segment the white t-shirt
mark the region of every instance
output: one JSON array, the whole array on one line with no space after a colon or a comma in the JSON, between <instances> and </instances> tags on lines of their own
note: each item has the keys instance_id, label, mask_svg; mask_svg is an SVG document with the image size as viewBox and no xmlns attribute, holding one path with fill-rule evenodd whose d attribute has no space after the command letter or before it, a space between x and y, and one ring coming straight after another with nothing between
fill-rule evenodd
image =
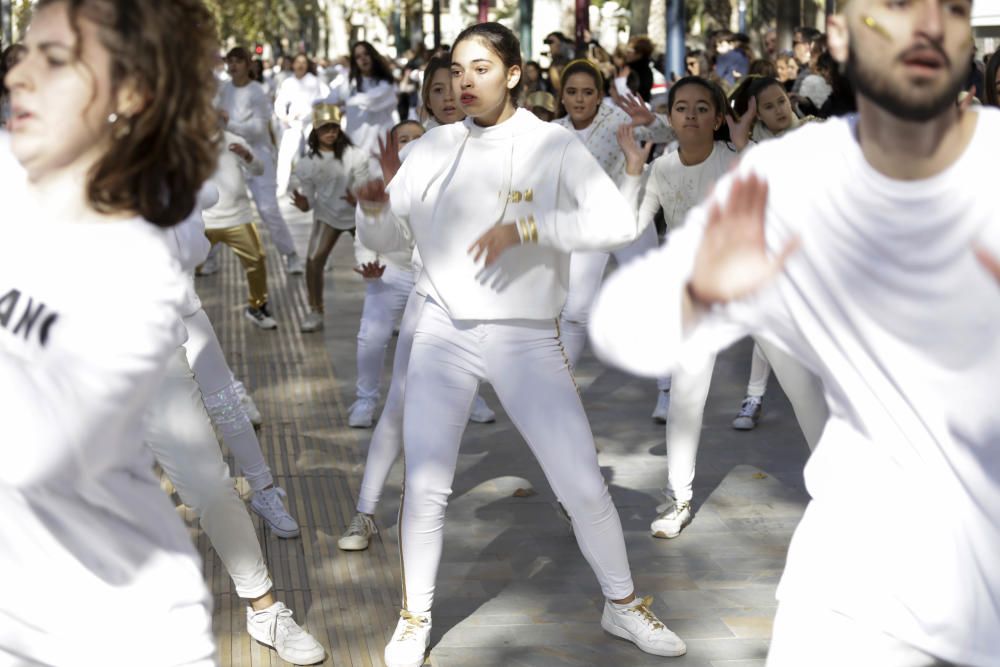
<instances>
[{"instance_id":1,"label":"white t-shirt","mask_svg":"<svg viewBox=\"0 0 1000 667\"><path fill-rule=\"evenodd\" d=\"M697 208L665 247L621 268L606 282L591 317L591 336L598 355L636 373L658 376L668 372L679 360L718 350L748 333L762 335L793 355L821 378L832 414L804 473L811 501L792 541L778 598L825 606L946 660L976 667L996 667L1000 652L1000 411L996 407L1000 374L1000 286L973 256L976 243L1000 258L1000 211L993 196L996 178L989 165L1000 142L1000 111L979 109L974 141L954 164L933 178L907 182L891 180L868 165L855 136L855 117L813 124L749 150L741 162L740 173L754 172L768 181L766 244L776 254L794 234L802 245L771 286L745 299L711 310L692 331L682 332L680 303L703 232L707 205ZM803 155L823 155L822 177L799 166ZM732 180L726 177L712 198L725 201ZM663 307L648 308L655 298Z\"/></svg>"},{"instance_id":2,"label":"white t-shirt","mask_svg":"<svg viewBox=\"0 0 1000 667\"><path fill-rule=\"evenodd\" d=\"M680 151L669 152L654 161L650 167L639 210L640 220L644 226L650 222L658 209L662 207L667 228L671 231L682 225L688 213L708 195L714 185L739 160L739 154L725 142L716 141L709 157L697 165L686 166L680 159Z\"/></svg>"},{"instance_id":3,"label":"white t-shirt","mask_svg":"<svg viewBox=\"0 0 1000 667\"><path fill-rule=\"evenodd\" d=\"M139 654L144 665L211 664L214 652L211 628L211 603L190 538L152 472L152 458L142 441L142 416L155 395L169 355L185 340L179 310L185 291L184 279L168 250L165 233L140 219L94 223L45 219L37 210L15 201L3 156L0 183L5 209L0 224L0 418L4 432L0 470L0 664L131 664ZM94 641L94 636L113 626L114 641ZM0 136L0 153L10 151Z\"/></svg>"},{"instance_id":4,"label":"white t-shirt","mask_svg":"<svg viewBox=\"0 0 1000 667\"><path fill-rule=\"evenodd\" d=\"M253 211L247 189L247 177L261 175L264 171L263 159L255 154L251 162L247 163L228 148L233 143L253 152L249 145L240 137L226 131L220 146L220 154L216 171L210 180L210 184L215 186L218 192L218 199L215 205L203 211L202 215L206 229L223 229L247 224L253 222Z\"/></svg>"},{"instance_id":5,"label":"white t-shirt","mask_svg":"<svg viewBox=\"0 0 1000 667\"><path fill-rule=\"evenodd\" d=\"M300 191L308 199L316 221L320 221L342 231L353 229L355 225L355 209L342 197L369 181L368 160L361 150L353 146L347 146L338 160L332 152L320 152L316 155L308 154L296 162L291 182L291 189Z\"/></svg>"}]
</instances>

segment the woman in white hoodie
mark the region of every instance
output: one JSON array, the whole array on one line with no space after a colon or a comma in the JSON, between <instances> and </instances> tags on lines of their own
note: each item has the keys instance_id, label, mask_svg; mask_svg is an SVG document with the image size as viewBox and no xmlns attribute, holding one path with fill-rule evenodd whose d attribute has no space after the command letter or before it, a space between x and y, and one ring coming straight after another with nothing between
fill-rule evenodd
<instances>
[{"instance_id":1,"label":"woman in white hoodie","mask_svg":"<svg viewBox=\"0 0 1000 667\"><path fill-rule=\"evenodd\" d=\"M12 107L10 143L0 142L4 212L0 246L0 396L5 444L0 465L0 572L5 573L0 601L0 665L215 665L210 599L192 541L152 471L152 457L142 443L142 417L157 394L168 360L184 341L179 315L186 285L161 229L175 225L192 211L200 186L211 175L217 156L212 70L217 44L215 21L197 0L41 0L35 7L24 58L6 75ZM70 597L56 604L39 587ZM177 49L177 35L184 35L184 49Z\"/></svg>"},{"instance_id":2,"label":"woman in white hoodie","mask_svg":"<svg viewBox=\"0 0 1000 667\"><path fill-rule=\"evenodd\" d=\"M451 80L468 119L433 130L417 142L386 191L381 181L369 184L359 193L358 233L367 246L382 252L404 248L415 240L425 267L420 281L429 294L418 323L409 364L404 412L405 488L400 523L404 594L402 616L384 654L388 667L419 666L429 644L434 585L443 545L443 521L462 434L480 381L490 381L507 412L536 455L555 492L572 517L576 538L599 580L606 598L601 627L656 655L681 655L685 644L655 617L647 601L636 597L618 515L599 470L593 438L558 335L557 318L565 299L570 251L608 250L631 243L640 233L635 217L621 214L633 208L573 134L514 107L521 70L520 44L510 30L493 22L467 28L454 42ZM630 173L642 173L642 154L631 141ZM630 175L625 190L637 191L640 177Z\"/></svg>"}]
</instances>

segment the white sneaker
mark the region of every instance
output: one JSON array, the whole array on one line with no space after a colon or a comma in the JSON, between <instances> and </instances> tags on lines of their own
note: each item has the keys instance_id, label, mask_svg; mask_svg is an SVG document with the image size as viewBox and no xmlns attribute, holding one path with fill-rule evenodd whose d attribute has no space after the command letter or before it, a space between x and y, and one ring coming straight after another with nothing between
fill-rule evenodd
<instances>
[{"instance_id":1,"label":"white sneaker","mask_svg":"<svg viewBox=\"0 0 1000 667\"><path fill-rule=\"evenodd\" d=\"M757 424L760 418L762 410L762 397L749 395L744 398L738 415L733 421L732 425L734 429L741 430L752 430Z\"/></svg>"},{"instance_id":2,"label":"white sneaker","mask_svg":"<svg viewBox=\"0 0 1000 667\"><path fill-rule=\"evenodd\" d=\"M310 311L303 319L299 329L303 333L309 333L321 331L324 327L324 314L316 311Z\"/></svg>"},{"instance_id":3,"label":"white sneaker","mask_svg":"<svg viewBox=\"0 0 1000 667\"><path fill-rule=\"evenodd\" d=\"M358 512L353 518L348 528L338 541L338 548L345 551L360 551L368 548L370 540L374 535L378 534L378 530L371 516Z\"/></svg>"},{"instance_id":4,"label":"white sneaker","mask_svg":"<svg viewBox=\"0 0 1000 667\"><path fill-rule=\"evenodd\" d=\"M650 609L653 597L646 597L625 605L618 605L606 599L601 621L601 626L606 632L634 643L643 651L650 654L669 657L680 656L686 654L686 644L661 622Z\"/></svg>"},{"instance_id":5,"label":"white sneaker","mask_svg":"<svg viewBox=\"0 0 1000 667\"><path fill-rule=\"evenodd\" d=\"M384 658L387 667L422 667L430 643L431 620L430 614L419 616L402 609L400 613L401 617L391 638L385 649Z\"/></svg>"},{"instance_id":6,"label":"white sneaker","mask_svg":"<svg viewBox=\"0 0 1000 667\"><path fill-rule=\"evenodd\" d=\"M693 516L690 502L672 502L650 525L651 532L654 537L670 539L677 537L680 533L691 521Z\"/></svg>"},{"instance_id":7,"label":"white sneaker","mask_svg":"<svg viewBox=\"0 0 1000 667\"><path fill-rule=\"evenodd\" d=\"M281 487L273 486L273 487L256 492L252 496L250 504L251 509L267 523L273 533L281 538L293 538L300 535L300 528L295 519L289 514L282 500L288 496Z\"/></svg>"},{"instance_id":8,"label":"white sneaker","mask_svg":"<svg viewBox=\"0 0 1000 667\"><path fill-rule=\"evenodd\" d=\"M258 308L251 306L247 306L244 312L245 317L256 326L262 329L269 330L277 329L278 325L276 321L269 312L266 303Z\"/></svg>"},{"instance_id":9,"label":"white sneaker","mask_svg":"<svg viewBox=\"0 0 1000 667\"><path fill-rule=\"evenodd\" d=\"M256 427L262 426L263 421L262 416L253 399L248 393L242 382L235 379L233 385L240 400L244 410L252 424Z\"/></svg>"},{"instance_id":10,"label":"white sneaker","mask_svg":"<svg viewBox=\"0 0 1000 667\"><path fill-rule=\"evenodd\" d=\"M652 414L652 418L659 423L665 424L668 416L670 401L670 395L669 390L665 391L660 391L658 397L656 406Z\"/></svg>"},{"instance_id":11,"label":"white sneaker","mask_svg":"<svg viewBox=\"0 0 1000 667\"><path fill-rule=\"evenodd\" d=\"M296 665L309 665L322 662L326 654L322 645L292 619L292 612L280 601L263 610L255 612L251 607L247 606L247 630L249 635L258 642L275 649L281 659Z\"/></svg>"},{"instance_id":12,"label":"white sneaker","mask_svg":"<svg viewBox=\"0 0 1000 667\"><path fill-rule=\"evenodd\" d=\"M290 275L304 275L306 268L306 260L294 252L285 256L286 262L286 273Z\"/></svg>"},{"instance_id":13,"label":"white sneaker","mask_svg":"<svg viewBox=\"0 0 1000 667\"><path fill-rule=\"evenodd\" d=\"M496 418L495 412L488 406L483 398L477 394L475 400L469 419L471 422L480 423L491 423L495 422Z\"/></svg>"},{"instance_id":14,"label":"white sneaker","mask_svg":"<svg viewBox=\"0 0 1000 667\"><path fill-rule=\"evenodd\" d=\"M376 405L376 401L369 399L359 399L350 406L348 423L351 428L371 428L373 424Z\"/></svg>"},{"instance_id":15,"label":"white sneaker","mask_svg":"<svg viewBox=\"0 0 1000 667\"><path fill-rule=\"evenodd\" d=\"M206 276L216 274L220 269L220 263L217 254L210 253L204 262L196 268L196 276Z\"/></svg>"}]
</instances>

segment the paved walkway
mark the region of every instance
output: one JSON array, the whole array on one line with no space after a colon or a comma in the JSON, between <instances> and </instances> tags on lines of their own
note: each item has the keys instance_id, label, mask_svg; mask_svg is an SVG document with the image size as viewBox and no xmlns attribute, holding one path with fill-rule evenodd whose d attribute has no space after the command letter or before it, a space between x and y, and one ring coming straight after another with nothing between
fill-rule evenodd
<instances>
[{"instance_id":1,"label":"paved walkway","mask_svg":"<svg viewBox=\"0 0 1000 667\"><path fill-rule=\"evenodd\" d=\"M759 429L746 434L731 430L730 422L743 396L752 347L745 341L719 357L706 414L695 491L696 519L677 540L652 540L647 528L662 498L665 469L664 431L649 418L655 399L655 385L603 367L587 355L577 375L599 448L601 465L622 518L638 591L656 596L655 610L689 645L689 654L677 659L652 658L600 631L601 592L565 524L553 508L554 498L535 461L488 387L482 392L499 417L495 425L469 425L449 508L444 559L436 596L430 664L440 667L587 666L763 667L775 607L774 594L789 539L806 503L801 474L807 451L786 399L773 381ZM258 331L241 317L246 285L234 256L226 250L220 274L198 280L198 288L235 373L246 382L266 420L259 433L263 449L303 528L301 540L277 540L254 519L279 595L329 650L328 666L377 666L398 613L399 583L396 524L402 467L396 464L376 519L383 532L368 551L348 554L337 551L336 541L352 515L370 431L345 426L355 382L355 341L364 294L363 280L352 272L353 256L348 237L335 248L333 270L327 273L327 320L324 334L300 334L297 327L306 307L303 279L285 276L273 247L268 255L272 307L281 328L273 332ZM251 641L245 631L244 607L209 543L188 514L215 600L215 624L223 666L283 665L273 653ZM289 215L299 248L305 248L310 223L304 215ZM534 489L534 495L515 497L517 489Z\"/></svg>"}]
</instances>

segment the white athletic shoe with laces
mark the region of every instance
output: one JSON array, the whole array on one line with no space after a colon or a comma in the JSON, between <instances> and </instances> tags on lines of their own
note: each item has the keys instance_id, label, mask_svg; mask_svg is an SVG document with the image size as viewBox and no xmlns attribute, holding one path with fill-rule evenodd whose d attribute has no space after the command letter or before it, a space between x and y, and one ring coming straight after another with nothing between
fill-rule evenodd
<instances>
[{"instance_id":1,"label":"white athletic shoe with laces","mask_svg":"<svg viewBox=\"0 0 1000 667\"><path fill-rule=\"evenodd\" d=\"M303 333L309 333L321 331L324 327L324 314L316 311L310 311L304 317L300 326L300 331Z\"/></svg>"},{"instance_id":2,"label":"white athletic shoe with laces","mask_svg":"<svg viewBox=\"0 0 1000 667\"><path fill-rule=\"evenodd\" d=\"M369 399L358 399L350 406L348 422L350 427L355 428L371 428L374 420L374 414L376 407L376 401Z\"/></svg>"},{"instance_id":3,"label":"white athletic shoe with laces","mask_svg":"<svg viewBox=\"0 0 1000 667\"><path fill-rule=\"evenodd\" d=\"M263 610L255 612L251 607L247 606L247 630L249 635L258 642L275 649L281 659L296 665L309 665L322 662L326 655L325 650L321 644L293 620L291 611L280 601Z\"/></svg>"},{"instance_id":4,"label":"white athletic shoe with laces","mask_svg":"<svg viewBox=\"0 0 1000 667\"><path fill-rule=\"evenodd\" d=\"M246 414L253 426L258 427L262 425L263 421L262 416L253 399L247 392L245 387L241 381L235 380L233 384Z\"/></svg>"},{"instance_id":5,"label":"white athletic shoe with laces","mask_svg":"<svg viewBox=\"0 0 1000 667\"><path fill-rule=\"evenodd\" d=\"M477 393L469 419L473 423L491 423L495 422L496 418L495 412L490 408L482 397Z\"/></svg>"},{"instance_id":6,"label":"white athletic shoe with laces","mask_svg":"<svg viewBox=\"0 0 1000 667\"><path fill-rule=\"evenodd\" d=\"M400 618L392 637L386 646L384 656L386 667L421 667L424 662L430 642L431 620L430 614L418 615L402 610L400 614Z\"/></svg>"},{"instance_id":7,"label":"white athletic shoe with laces","mask_svg":"<svg viewBox=\"0 0 1000 667\"><path fill-rule=\"evenodd\" d=\"M251 509L265 521L273 533L281 538L293 538L300 536L300 528L297 522L286 509L283 501L287 496L286 492L280 487L274 486L273 487L256 492L252 496L250 504Z\"/></svg>"},{"instance_id":8,"label":"white athletic shoe with laces","mask_svg":"<svg viewBox=\"0 0 1000 667\"><path fill-rule=\"evenodd\" d=\"M370 540L374 535L378 534L378 530L371 516L358 511L353 518L348 528L338 541L338 548L345 551L360 551L368 548Z\"/></svg>"},{"instance_id":9,"label":"white athletic shoe with laces","mask_svg":"<svg viewBox=\"0 0 1000 667\"><path fill-rule=\"evenodd\" d=\"M670 539L677 537L683 529L691 522L693 515L690 502L678 502L670 501L666 508L650 525L651 532L654 537Z\"/></svg>"},{"instance_id":10,"label":"white athletic shoe with laces","mask_svg":"<svg viewBox=\"0 0 1000 667\"><path fill-rule=\"evenodd\" d=\"M734 429L741 430L751 430L755 428L760 418L762 410L762 403L763 397L747 395L742 402L740 410L737 416L733 421L732 425Z\"/></svg>"},{"instance_id":11,"label":"white athletic shoe with laces","mask_svg":"<svg viewBox=\"0 0 1000 667\"><path fill-rule=\"evenodd\" d=\"M644 652L654 655L670 657L680 656L686 653L686 644L651 612L652 597L645 597L624 605L618 605L606 599L601 621L601 626L606 632L634 643Z\"/></svg>"},{"instance_id":12,"label":"white athletic shoe with laces","mask_svg":"<svg viewBox=\"0 0 1000 667\"><path fill-rule=\"evenodd\" d=\"M666 423L669 411L670 399L670 393L668 389L667 391L659 391L656 406L652 414L652 418L659 423Z\"/></svg>"}]
</instances>

